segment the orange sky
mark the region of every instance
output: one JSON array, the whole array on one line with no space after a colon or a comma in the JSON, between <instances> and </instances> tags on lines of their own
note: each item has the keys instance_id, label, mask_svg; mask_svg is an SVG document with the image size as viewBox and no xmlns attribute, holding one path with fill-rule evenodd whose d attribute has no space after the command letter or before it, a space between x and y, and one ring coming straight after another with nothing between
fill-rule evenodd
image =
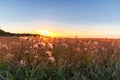
<instances>
[{"instance_id":1,"label":"orange sky","mask_svg":"<svg viewBox=\"0 0 120 80\"><path fill-rule=\"evenodd\" d=\"M37 23L32 24L34 23L30 24L32 23L20 23L20 24L18 23L14 24L16 23L11 24L11 23L6 24L5 26L9 26L10 27L6 27L2 26L1 28L6 31L16 33L37 33L37 31L42 30L47 30L52 36L67 37L76 37L74 36L83 37L106 37L104 38L111 37L120 37L119 34L120 34L119 27L120 29L119 25L89 25L91 24L85 25L74 25L62 24L54 22L35 22ZM113 27L115 26L116 28ZM113 28L108 28L111 27Z\"/></svg>"}]
</instances>

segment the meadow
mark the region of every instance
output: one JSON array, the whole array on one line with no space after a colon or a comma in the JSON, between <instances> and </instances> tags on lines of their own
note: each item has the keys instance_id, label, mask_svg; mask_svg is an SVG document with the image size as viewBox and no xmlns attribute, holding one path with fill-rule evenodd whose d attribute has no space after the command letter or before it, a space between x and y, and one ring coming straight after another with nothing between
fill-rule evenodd
<instances>
[{"instance_id":1,"label":"meadow","mask_svg":"<svg viewBox=\"0 0 120 80\"><path fill-rule=\"evenodd\" d=\"M0 37L0 80L120 80L120 39L101 39L75 38L52 38L39 36L33 37L35 36L24 37L20 36L22 37Z\"/></svg>"}]
</instances>

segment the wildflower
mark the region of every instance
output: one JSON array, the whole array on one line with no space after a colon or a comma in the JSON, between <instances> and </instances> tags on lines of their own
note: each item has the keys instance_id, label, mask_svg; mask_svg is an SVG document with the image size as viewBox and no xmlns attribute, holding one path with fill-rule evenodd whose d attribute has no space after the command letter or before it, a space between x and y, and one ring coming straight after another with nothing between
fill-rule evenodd
<instances>
[{"instance_id":1,"label":"wildflower","mask_svg":"<svg viewBox=\"0 0 120 80\"><path fill-rule=\"evenodd\" d=\"M113 48L115 45L115 43L113 42L111 44Z\"/></svg>"},{"instance_id":2,"label":"wildflower","mask_svg":"<svg viewBox=\"0 0 120 80\"><path fill-rule=\"evenodd\" d=\"M48 43L46 47L48 48L46 49L53 49L53 47L52 43Z\"/></svg>"},{"instance_id":3,"label":"wildflower","mask_svg":"<svg viewBox=\"0 0 120 80\"><path fill-rule=\"evenodd\" d=\"M48 58L48 59L50 62L54 62L55 60L55 58L51 56L51 57Z\"/></svg>"},{"instance_id":4,"label":"wildflower","mask_svg":"<svg viewBox=\"0 0 120 80\"><path fill-rule=\"evenodd\" d=\"M97 45L98 45L98 42L96 41L92 44Z\"/></svg>"},{"instance_id":5,"label":"wildflower","mask_svg":"<svg viewBox=\"0 0 120 80\"><path fill-rule=\"evenodd\" d=\"M120 45L118 45L118 48L120 48Z\"/></svg>"},{"instance_id":6,"label":"wildflower","mask_svg":"<svg viewBox=\"0 0 120 80\"><path fill-rule=\"evenodd\" d=\"M84 48L85 51L89 50L87 49L89 48Z\"/></svg>"},{"instance_id":7,"label":"wildflower","mask_svg":"<svg viewBox=\"0 0 120 80\"><path fill-rule=\"evenodd\" d=\"M89 40L88 45L91 44L91 40L90 42Z\"/></svg>"},{"instance_id":8,"label":"wildflower","mask_svg":"<svg viewBox=\"0 0 120 80\"><path fill-rule=\"evenodd\" d=\"M106 51L108 50L104 47L102 47L102 51Z\"/></svg>"},{"instance_id":9,"label":"wildflower","mask_svg":"<svg viewBox=\"0 0 120 80\"><path fill-rule=\"evenodd\" d=\"M52 56L52 52L48 51L46 51L46 53L50 58Z\"/></svg>"},{"instance_id":10,"label":"wildflower","mask_svg":"<svg viewBox=\"0 0 120 80\"><path fill-rule=\"evenodd\" d=\"M39 42L37 43L39 47L39 48L44 49L46 45L44 42Z\"/></svg>"},{"instance_id":11,"label":"wildflower","mask_svg":"<svg viewBox=\"0 0 120 80\"><path fill-rule=\"evenodd\" d=\"M14 55L10 54L8 54L3 58L8 62L9 62L13 59Z\"/></svg>"},{"instance_id":12,"label":"wildflower","mask_svg":"<svg viewBox=\"0 0 120 80\"><path fill-rule=\"evenodd\" d=\"M117 53L118 52L117 49L114 49L114 53Z\"/></svg>"},{"instance_id":13,"label":"wildflower","mask_svg":"<svg viewBox=\"0 0 120 80\"><path fill-rule=\"evenodd\" d=\"M38 55L35 55L34 57L35 59L39 59Z\"/></svg>"},{"instance_id":14,"label":"wildflower","mask_svg":"<svg viewBox=\"0 0 120 80\"><path fill-rule=\"evenodd\" d=\"M86 42L82 43L86 46L89 44Z\"/></svg>"},{"instance_id":15,"label":"wildflower","mask_svg":"<svg viewBox=\"0 0 120 80\"><path fill-rule=\"evenodd\" d=\"M79 52L80 52L80 48L78 47L74 49L74 51Z\"/></svg>"},{"instance_id":16,"label":"wildflower","mask_svg":"<svg viewBox=\"0 0 120 80\"><path fill-rule=\"evenodd\" d=\"M8 45L3 44L2 47L3 48L7 50L10 49L6 46Z\"/></svg>"},{"instance_id":17,"label":"wildflower","mask_svg":"<svg viewBox=\"0 0 120 80\"><path fill-rule=\"evenodd\" d=\"M63 48L68 48L68 45L65 43L63 43L59 46Z\"/></svg>"},{"instance_id":18,"label":"wildflower","mask_svg":"<svg viewBox=\"0 0 120 80\"><path fill-rule=\"evenodd\" d=\"M29 52L30 51L25 51L25 54L28 54Z\"/></svg>"},{"instance_id":19,"label":"wildflower","mask_svg":"<svg viewBox=\"0 0 120 80\"><path fill-rule=\"evenodd\" d=\"M95 63L95 60L92 60L92 63Z\"/></svg>"},{"instance_id":20,"label":"wildflower","mask_svg":"<svg viewBox=\"0 0 120 80\"><path fill-rule=\"evenodd\" d=\"M39 59L38 55L34 55L33 59L34 57L33 62L35 64L39 61L40 57Z\"/></svg>"},{"instance_id":21,"label":"wildflower","mask_svg":"<svg viewBox=\"0 0 120 80\"><path fill-rule=\"evenodd\" d=\"M39 47L37 43L33 45L34 50L35 49L38 49Z\"/></svg>"},{"instance_id":22,"label":"wildflower","mask_svg":"<svg viewBox=\"0 0 120 80\"><path fill-rule=\"evenodd\" d=\"M26 62L22 59L21 61L20 59L20 64L21 66L25 66L26 64Z\"/></svg>"},{"instance_id":23,"label":"wildflower","mask_svg":"<svg viewBox=\"0 0 120 80\"><path fill-rule=\"evenodd\" d=\"M34 47L30 46L30 50L31 49Z\"/></svg>"}]
</instances>

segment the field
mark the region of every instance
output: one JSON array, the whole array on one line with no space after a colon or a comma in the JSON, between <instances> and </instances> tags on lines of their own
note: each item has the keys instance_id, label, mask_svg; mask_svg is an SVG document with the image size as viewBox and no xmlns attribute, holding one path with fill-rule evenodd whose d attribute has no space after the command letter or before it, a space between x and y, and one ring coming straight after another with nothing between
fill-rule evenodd
<instances>
[{"instance_id":1,"label":"field","mask_svg":"<svg viewBox=\"0 0 120 80\"><path fill-rule=\"evenodd\" d=\"M32 36L28 37L0 37L0 80L120 80L120 40L118 39L93 39L65 38L55 38L41 37L39 36L35 37Z\"/></svg>"}]
</instances>

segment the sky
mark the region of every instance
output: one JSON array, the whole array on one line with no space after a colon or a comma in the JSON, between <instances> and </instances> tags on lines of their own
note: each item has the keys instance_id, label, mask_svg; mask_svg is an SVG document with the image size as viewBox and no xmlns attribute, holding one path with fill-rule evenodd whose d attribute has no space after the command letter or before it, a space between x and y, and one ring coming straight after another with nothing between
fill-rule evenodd
<instances>
[{"instance_id":1,"label":"sky","mask_svg":"<svg viewBox=\"0 0 120 80\"><path fill-rule=\"evenodd\" d=\"M0 0L0 28L1 28L6 31L16 33L34 33L40 30L44 29L56 34L60 36L66 36L71 37L69 36L88 37L105 37L120 38L120 4L119 6L120 2L119 0Z\"/></svg>"}]
</instances>

